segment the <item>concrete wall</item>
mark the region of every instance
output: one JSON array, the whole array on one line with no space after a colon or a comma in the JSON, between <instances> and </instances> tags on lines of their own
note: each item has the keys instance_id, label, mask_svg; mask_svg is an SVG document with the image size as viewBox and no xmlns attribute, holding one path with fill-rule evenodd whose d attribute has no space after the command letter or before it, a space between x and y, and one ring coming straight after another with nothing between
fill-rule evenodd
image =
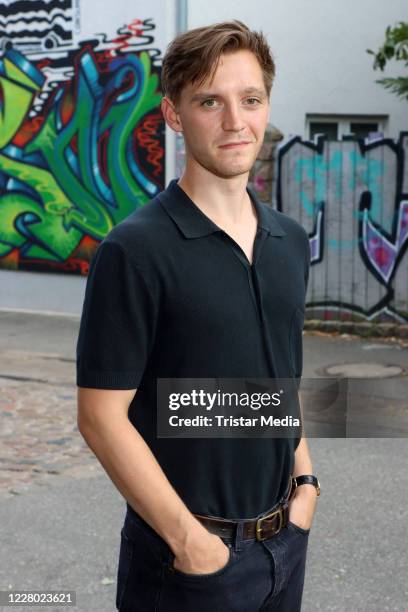
<instances>
[{"instance_id":1,"label":"concrete wall","mask_svg":"<svg viewBox=\"0 0 408 612\"><path fill-rule=\"evenodd\" d=\"M395 63L387 67L384 73L372 70L373 57L365 52L366 48L376 50L383 42L386 25L408 20L408 9L406 0L392 0L385 2L366 0L262 0L254 2L191 0L188 4L188 24L190 28L230 19L240 19L253 29L262 29L267 36L277 64L277 74L272 93L271 120L286 136L293 135L305 136L305 113L346 114L384 114L390 117L386 136L397 137L400 131L407 128L408 104L400 100L375 83L376 79L386 76L398 76L404 73L403 67Z\"/></svg>"}]
</instances>

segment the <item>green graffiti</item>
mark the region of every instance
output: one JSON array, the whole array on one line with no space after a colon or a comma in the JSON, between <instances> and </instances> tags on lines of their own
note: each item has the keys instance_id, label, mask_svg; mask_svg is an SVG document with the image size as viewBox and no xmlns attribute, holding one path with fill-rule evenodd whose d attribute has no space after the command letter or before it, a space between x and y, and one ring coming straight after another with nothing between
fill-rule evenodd
<instances>
[{"instance_id":1,"label":"green graffiti","mask_svg":"<svg viewBox=\"0 0 408 612\"><path fill-rule=\"evenodd\" d=\"M27 76L5 56L3 63L3 75L0 71L0 86L4 100L1 106L0 119L0 150L8 145L16 133L25 117L33 99L34 94L40 90L40 86Z\"/></svg>"},{"instance_id":2,"label":"green graffiti","mask_svg":"<svg viewBox=\"0 0 408 612\"><path fill-rule=\"evenodd\" d=\"M81 231L74 229L64 233L61 229L61 216L54 214L48 214L43 207L34 200L27 196L19 194L7 194L1 198L0 203L1 224L0 229L0 256L4 256L14 248L28 247L24 255L44 259L50 261L64 261L76 247L81 237ZM29 241L26 234L16 231L15 220L29 216L31 220L25 231L29 233Z\"/></svg>"},{"instance_id":3,"label":"green graffiti","mask_svg":"<svg viewBox=\"0 0 408 612\"><path fill-rule=\"evenodd\" d=\"M0 256L4 256L17 247L26 258L33 257L51 261L66 261L86 234L99 241L119 222L150 199L158 190L158 186L147 179L138 165L134 152L134 131L143 117L157 107L161 98L157 73L152 75L150 56L144 51L139 56L122 56L111 63L108 83L101 85L97 65L89 52L81 55L75 82L75 107L71 107L68 120L63 121L64 91L57 92L38 130L24 146L20 147L14 142L28 116L35 94L40 91L45 79L40 71L23 56L15 51L8 51L0 63L0 196ZM106 142L104 160L100 154L100 143L103 136Z\"/></svg>"}]
</instances>

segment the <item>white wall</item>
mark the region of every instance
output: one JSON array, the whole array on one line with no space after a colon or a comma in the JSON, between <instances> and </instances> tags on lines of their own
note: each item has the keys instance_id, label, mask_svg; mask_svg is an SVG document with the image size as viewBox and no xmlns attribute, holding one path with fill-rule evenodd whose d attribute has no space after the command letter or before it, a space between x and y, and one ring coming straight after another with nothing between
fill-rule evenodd
<instances>
[{"instance_id":1,"label":"white wall","mask_svg":"<svg viewBox=\"0 0 408 612\"><path fill-rule=\"evenodd\" d=\"M404 66L394 62L383 72L372 70L373 56L366 53L367 47L376 51L383 42L386 26L408 20L408 0L289 0L259 0L252 2L238 2L234 0L190 0L188 4L188 27L191 28L231 19L240 19L253 29L261 29L268 38L277 66L277 74L271 96L271 120L287 137L288 133L305 135L305 113L386 114L391 116L384 136L395 138L401 130L408 130L408 104L374 82L384 76L398 76L404 74Z\"/></svg>"}]
</instances>

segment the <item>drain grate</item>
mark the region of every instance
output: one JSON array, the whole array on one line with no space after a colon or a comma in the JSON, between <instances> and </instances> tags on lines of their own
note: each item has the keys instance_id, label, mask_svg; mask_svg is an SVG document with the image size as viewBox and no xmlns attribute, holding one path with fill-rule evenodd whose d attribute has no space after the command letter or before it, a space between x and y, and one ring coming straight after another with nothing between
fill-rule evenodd
<instances>
[{"instance_id":1,"label":"drain grate","mask_svg":"<svg viewBox=\"0 0 408 612\"><path fill-rule=\"evenodd\" d=\"M403 373L403 368L396 365L389 365L374 363L347 363L345 364L338 364L330 366L325 369L325 373L330 376L336 377L357 378L383 378L399 376Z\"/></svg>"}]
</instances>

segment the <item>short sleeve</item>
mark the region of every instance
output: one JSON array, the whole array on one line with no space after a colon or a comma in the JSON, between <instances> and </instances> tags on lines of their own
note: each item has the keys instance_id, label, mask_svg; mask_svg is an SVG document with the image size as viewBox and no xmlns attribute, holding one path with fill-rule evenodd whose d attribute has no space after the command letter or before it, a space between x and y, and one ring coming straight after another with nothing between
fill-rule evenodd
<instances>
[{"instance_id":1,"label":"short sleeve","mask_svg":"<svg viewBox=\"0 0 408 612\"><path fill-rule=\"evenodd\" d=\"M112 389L136 389L142 378L154 341L156 325L157 302L154 298L146 278L130 259L120 244L105 240L99 246L91 263L88 276L76 350L77 385L81 387Z\"/></svg>"}]
</instances>

